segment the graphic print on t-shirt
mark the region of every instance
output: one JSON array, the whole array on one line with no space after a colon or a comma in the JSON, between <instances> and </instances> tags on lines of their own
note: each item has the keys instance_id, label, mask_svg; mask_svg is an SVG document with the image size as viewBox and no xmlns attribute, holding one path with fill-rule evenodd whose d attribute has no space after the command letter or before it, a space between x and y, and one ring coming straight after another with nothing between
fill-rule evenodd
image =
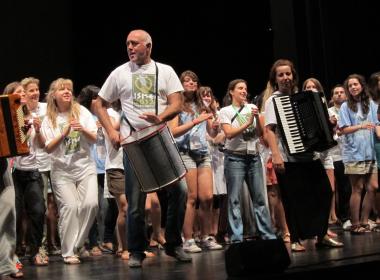
<instances>
[{"instance_id":1,"label":"graphic print on t-shirt","mask_svg":"<svg viewBox=\"0 0 380 280\"><path fill-rule=\"evenodd\" d=\"M65 155L69 155L79 151L80 149L80 132L78 131L73 131L73 130L68 134L70 135L66 136L63 142L64 147ZM65 130L64 129L65 124L61 123L60 125L59 123L60 131L61 131Z\"/></svg>"},{"instance_id":2,"label":"graphic print on t-shirt","mask_svg":"<svg viewBox=\"0 0 380 280\"><path fill-rule=\"evenodd\" d=\"M150 108L154 108L155 100L155 74L133 74L132 77L133 105L135 108L144 109Z\"/></svg>"}]
</instances>

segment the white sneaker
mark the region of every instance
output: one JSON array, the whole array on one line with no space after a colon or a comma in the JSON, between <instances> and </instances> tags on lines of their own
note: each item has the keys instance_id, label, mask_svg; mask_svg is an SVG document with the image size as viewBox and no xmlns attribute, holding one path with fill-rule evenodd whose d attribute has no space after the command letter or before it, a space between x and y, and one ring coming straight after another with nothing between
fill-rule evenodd
<instances>
[{"instance_id":1,"label":"white sneaker","mask_svg":"<svg viewBox=\"0 0 380 280\"><path fill-rule=\"evenodd\" d=\"M202 249L196 245L195 240L193 239L188 239L190 240L186 240L183 244L183 250L188 253L197 253L202 251Z\"/></svg>"},{"instance_id":2,"label":"white sneaker","mask_svg":"<svg viewBox=\"0 0 380 280\"><path fill-rule=\"evenodd\" d=\"M350 231L352 225L350 220L348 220L344 222L342 226L343 230L348 231Z\"/></svg>"},{"instance_id":3,"label":"white sneaker","mask_svg":"<svg viewBox=\"0 0 380 280\"><path fill-rule=\"evenodd\" d=\"M203 239L201 242L201 246L206 249L211 250L218 250L223 249L223 246L217 243L214 237L212 236L208 236L204 238Z\"/></svg>"}]
</instances>

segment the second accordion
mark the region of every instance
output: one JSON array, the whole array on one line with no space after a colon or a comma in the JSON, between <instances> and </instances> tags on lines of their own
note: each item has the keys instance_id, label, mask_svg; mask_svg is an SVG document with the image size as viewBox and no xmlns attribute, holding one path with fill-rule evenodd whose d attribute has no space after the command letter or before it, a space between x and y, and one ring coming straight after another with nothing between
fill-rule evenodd
<instances>
[{"instance_id":1,"label":"second accordion","mask_svg":"<svg viewBox=\"0 0 380 280\"><path fill-rule=\"evenodd\" d=\"M28 137L25 130L24 115L24 105L21 104L21 97L16 94L11 94L9 95L0 95L0 157L9 157L25 155L29 154L29 150L27 138Z\"/></svg>"}]
</instances>

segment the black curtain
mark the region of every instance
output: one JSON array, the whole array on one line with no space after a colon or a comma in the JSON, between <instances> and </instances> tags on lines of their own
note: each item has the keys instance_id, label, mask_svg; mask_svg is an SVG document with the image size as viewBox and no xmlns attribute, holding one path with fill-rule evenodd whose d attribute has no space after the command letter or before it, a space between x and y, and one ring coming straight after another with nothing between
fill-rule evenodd
<instances>
[{"instance_id":1,"label":"black curtain","mask_svg":"<svg viewBox=\"0 0 380 280\"><path fill-rule=\"evenodd\" d=\"M342 83L347 76L352 73L358 73L368 77L372 73L380 70L380 53L377 45L380 22L379 12L380 8L380 2L365 0L329 1L321 0L307 0L303 1L291 0L276 1L272 0L271 4L274 41L274 55L275 59L282 57L290 58L296 63L300 78L300 84L309 77L315 77L321 81L328 96L330 95L330 90L336 83Z\"/></svg>"}]
</instances>

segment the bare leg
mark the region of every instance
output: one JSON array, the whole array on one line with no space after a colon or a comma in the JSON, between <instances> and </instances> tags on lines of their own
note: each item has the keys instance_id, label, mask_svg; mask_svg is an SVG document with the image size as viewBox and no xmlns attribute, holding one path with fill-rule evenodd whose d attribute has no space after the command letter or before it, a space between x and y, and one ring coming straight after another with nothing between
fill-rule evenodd
<instances>
[{"instance_id":1,"label":"bare leg","mask_svg":"<svg viewBox=\"0 0 380 280\"><path fill-rule=\"evenodd\" d=\"M116 195L115 196L116 202L118 209L117 225L116 226L117 230L118 242L119 243L118 247L118 252L121 252L121 258L123 259L127 259L129 258L129 254L127 250L127 237L126 222L125 224L128 204L125 194L118 194Z\"/></svg>"},{"instance_id":2,"label":"bare leg","mask_svg":"<svg viewBox=\"0 0 380 280\"><path fill-rule=\"evenodd\" d=\"M337 222L338 219L336 215L335 195L335 181L334 170L332 169L326 169L326 171L330 184L332 191L332 195L330 211L329 223L333 223Z\"/></svg>"},{"instance_id":3,"label":"bare leg","mask_svg":"<svg viewBox=\"0 0 380 280\"><path fill-rule=\"evenodd\" d=\"M161 210L160 203L158 197L156 193L149 193L147 196L147 202L149 199L150 203L150 211L152 226L153 230L151 240L156 242L160 244L160 245L164 245L166 241L162 233L161 226Z\"/></svg>"}]
</instances>

